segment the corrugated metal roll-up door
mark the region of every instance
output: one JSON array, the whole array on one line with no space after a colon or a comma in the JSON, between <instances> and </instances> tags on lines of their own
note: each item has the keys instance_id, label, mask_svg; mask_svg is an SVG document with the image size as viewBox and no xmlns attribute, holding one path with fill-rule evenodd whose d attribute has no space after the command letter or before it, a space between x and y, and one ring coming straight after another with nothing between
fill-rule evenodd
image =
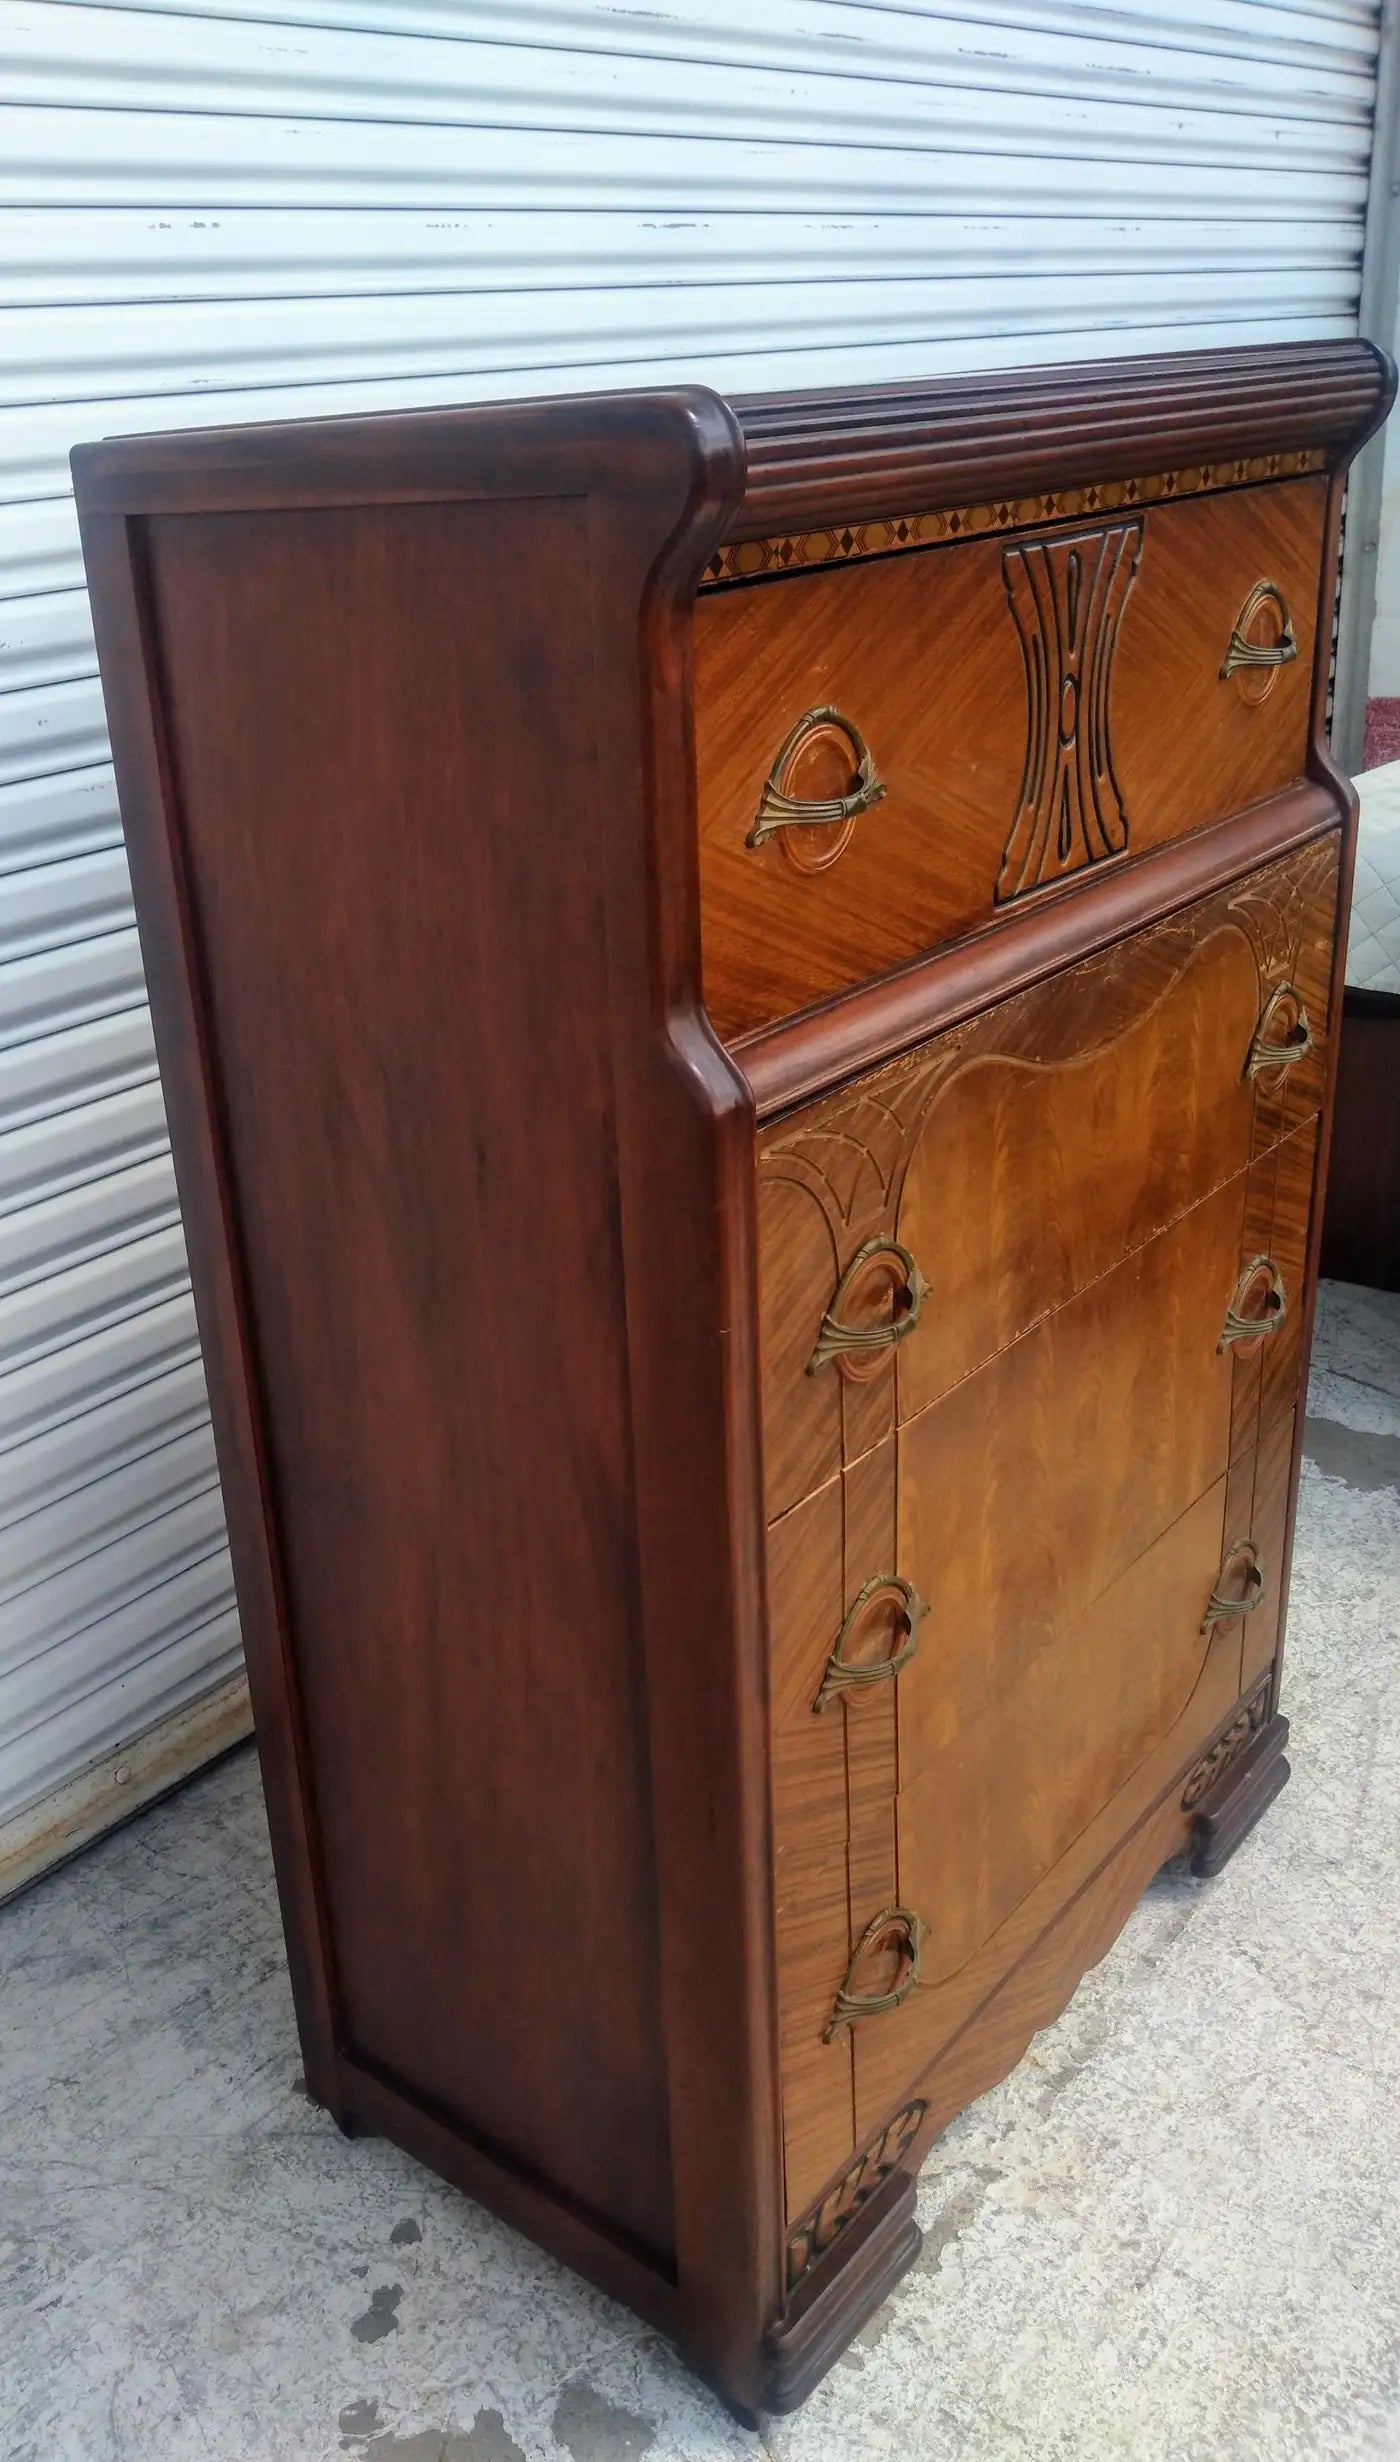
<instances>
[{"instance_id":1,"label":"corrugated metal roll-up door","mask_svg":"<svg viewBox=\"0 0 1400 2462\"><path fill-rule=\"evenodd\" d=\"M29 0L0 17L0 1884L32 1870L238 1728L238 1643L207 1411L68 487L70 446L98 434L698 377L731 389L837 383L1168 347L1333 336L1355 329L1379 13L1367 0L970 1L941 10L846 0L695 0L629 10L606 0L153 0L145 7Z\"/></svg>"}]
</instances>

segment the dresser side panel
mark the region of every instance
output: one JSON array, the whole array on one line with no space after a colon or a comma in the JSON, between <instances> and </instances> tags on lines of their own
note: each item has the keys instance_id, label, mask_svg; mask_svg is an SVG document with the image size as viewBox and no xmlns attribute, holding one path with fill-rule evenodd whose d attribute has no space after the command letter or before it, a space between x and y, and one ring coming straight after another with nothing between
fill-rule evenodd
<instances>
[{"instance_id":1,"label":"dresser side panel","mask_svg":"<svg viewBox=\"0 0 1400 2462\"><path fill-rule=\"evenodd\" d=\"M530 505L436 504L157 518L148 532L184 847L263 1403L326 1883L344 2048L648 2246L671 2245L670 2174L637 1568L594 711L557 599L590 590L586 508L547 497ZM527 698L532 725L491 725Z\"/></svg>"}]
</instances>

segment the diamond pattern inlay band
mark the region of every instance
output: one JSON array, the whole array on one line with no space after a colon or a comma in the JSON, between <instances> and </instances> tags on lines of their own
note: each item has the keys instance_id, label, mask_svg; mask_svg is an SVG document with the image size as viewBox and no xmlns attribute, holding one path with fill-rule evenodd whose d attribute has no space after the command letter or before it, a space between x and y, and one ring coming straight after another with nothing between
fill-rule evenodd
<instances>
[{"instance_id":1,"label":"diamond pattern inlay band","mask_svg":"<svg viewBox=\"0 0 1400 2462\"><path fill-rule=\"evenodd\" d=\"M728 544L720 548L707 566L699 587L712 589L783 573L890 555L965 538L993 535L1054 521L1314 473L1326 467L1326 452L1316 448L1224 460L1155 476L1111 480L981 504L921 512Z\"/></svg>"}]
</instances>

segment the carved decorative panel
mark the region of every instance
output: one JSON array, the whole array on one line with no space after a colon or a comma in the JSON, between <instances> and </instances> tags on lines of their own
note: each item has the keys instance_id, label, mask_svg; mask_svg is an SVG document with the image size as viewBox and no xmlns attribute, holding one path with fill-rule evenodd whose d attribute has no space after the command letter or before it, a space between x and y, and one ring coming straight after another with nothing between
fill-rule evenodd
<instances>
[{"instance_id":1,"label":"carved decorative panel","mask_svg":"<svg viewBox=\"0 0 1400 2462\"><path fill-rule=\"evenodd\" d=\"M873 2194L894 2172L916 2136L927 2106L917 2099L903 2107L828 2192L816 2209L789 2235L787 2275L790 2291L817 2262Z\"/></svg>"},{"instance_id":2,"label":"carved decorative panel","mask_svg":"<svg viewBox=\"0 0 1400 2462\"><path fill-rule=\"evenodd\" d=\"M1193 1810L1215 1782L1245 1750L1266 1722L1273 1678L1272 1670L1254 1688L1240 1706L1226 1731L1203 1757L1192 1772L1182 1795L1182 1809Z\"/></svg>"},{"instance_id":3,"label":"carved decorative panel","mask_svg":"<svg viewBox=\"0 0 1400 2462\"><path fill-rule=\"evenodd\" d=\"M1231 897L1230 911L1252 942L1263 980L1271 984L1287 975L1296 958L1312 916L1337 864L1335 843L1329 836L1302 851L1288 862L1251 876Z\"/></svg>"},{"instance_id":4,"label":"carved decorative panel","mask_svg":"<svg viewBox=\"0 0 1400 2462\"><path fill-rule=\"evenodd\" d=\"M1141 519L1067 537L1030 541L1007 547L1002 574L1021 643L1027 690L1027 750L1020 802L995 890L1000 903L1127 849L1127 820L1113 769L1109 701L1116 632L1143 548Z\"/></svg>"}]
</instances>

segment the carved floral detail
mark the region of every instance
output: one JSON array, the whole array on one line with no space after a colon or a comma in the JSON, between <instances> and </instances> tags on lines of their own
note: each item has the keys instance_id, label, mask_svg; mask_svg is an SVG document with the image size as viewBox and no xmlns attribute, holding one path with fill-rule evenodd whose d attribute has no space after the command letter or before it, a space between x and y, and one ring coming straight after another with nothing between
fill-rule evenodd
<instances>
[{"instance_id":1,"label":"carved floral detail","mask_svg":"<svg viewBox=\"0 0 1400 2462\"><path fill-rule=\"evenodd\" d=\"M1257 960L1262 983L1271 984L1289 974L1296 963L1299 944L1310 915L1317 911L1322 890L1336 870L1338 859L1336 841L1329 837L1320 841L1284 866L1277 866L1245 883L1230 901L1229 912L1249 939Z\"/></svg>"},{"instance_id":2,"label":"carved floral detail","mask_svg":"<svg viewBox=\"0 0 1400 2462\"><path fill-rule=\"evenodd\" d=\"M787 2280L789 2292L812 2269L873 2194L899 2167L917 2133L927 2107L922 2099L906 2104L864 2150L808 2216L790 2233L787 2249Z\"/></svg>"},{"instance_id":3,"label":"carved floral detail","mask_svg":"<svg viewBox=\"0 0 1400 2462\"><path fill-rule=\"evenodd\" d=\"M855 1222L884 1216L897 1202L898 1190L923 1117L940 1084L960 1060L964 1037L955 1029L903 1066L895 1062L870 1079L802 1111L789 1127L763 1137L762 1166L775 1176L799 1180L818 1196L832 1221L848 1228Z\"/></svg>"},{"instance_id":4,"label":"carved floral detail","mask_svg":"<svg viewBox=\"0 0 1400 2462\"><path fill-rule=\"evenodd\" d=\"M1241 1755L1267 1722L1272 1680L1271 1669L1240 1705L1228 1728L1191 1772L1182 1796L1182 1809L1190 1811L1197 1804L1226 1769Z\"/></svg>"}]
</instances>

